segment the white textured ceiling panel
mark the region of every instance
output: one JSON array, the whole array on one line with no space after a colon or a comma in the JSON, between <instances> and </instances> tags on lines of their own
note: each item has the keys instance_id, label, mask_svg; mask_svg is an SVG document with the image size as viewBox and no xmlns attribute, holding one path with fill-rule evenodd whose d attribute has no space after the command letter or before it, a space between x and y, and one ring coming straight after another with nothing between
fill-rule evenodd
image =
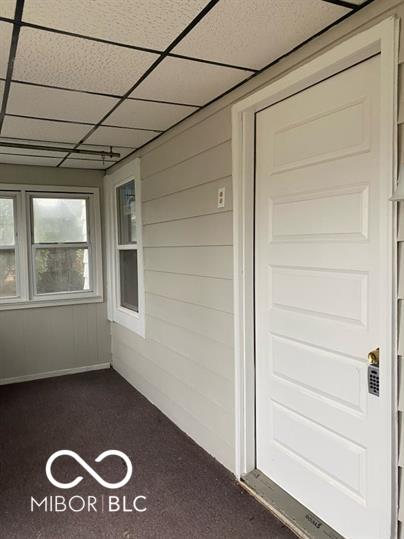
<instances>
[{"instance_id":1,"label":"white textured ceiling panel","mask_svg":"<svg viewBox=\"0 0 404 539\"><path fill-rule=\"evenodd\" d=\"M23 20L50 27L117 42L161 50L165 49L199 13L208 2L204 0L73 0L59 2L52 0L26 0L23 15Z\"/></svg>"},{"instance_id":2,"label":"white textured ceiling panel","mask_svg":"<svg viewBox=\"0 0 404 539\"><path fill-rule=\"evenodd\" d=\"M11 41L12 31L13 27L11 23L0 22L0 77L5 78L7 70L9 55Z\"/></svg>"},{"instance_id":3,"label":"white textured ceiling panel","mask_svg":"<svg viewBox=\"0 0 404 539\"><path fill-rule=\"evenodd\" d=\"M159 103L140 101L126 100L106 119L105 124L112 125L153 129L160 130L165 130L191 113L198 108L174 105L163 103Z\"/></svg>"},{"instance_id":4,"label":"white textured ceiling panel","mask_svg":"<svg viewBox=\"0 0 404 539\"><path fill-rule=\"evenodd\" d=\"M85 90L122 95L126 92L156 59L156 55L126 48L116 46L29 28L22 28L14 68L14 79L81 90Z\"/></svg>"},{"instance_id":5,"label":"white textured ceiling panel","mask_svg":"<svg viewBox=\"0 0 404 539\"><path fill-rule=\"evenodd\" d=\"M78 143L89 130L89 126L85 125L73 124L13 117L6 116L4 121L3 128L1 133L3 137L23 138L28 139L57 142L60 141L74 143Z\"/></svg>"},{"instance_id":6,"label":"white textured ceiling panel","mask_svg":"<svg viewBox=\"0 0 404 539\"><path fill-rule=\"evenodd\" d=\"M10 18L14 18L16 2L16 0L1 0L0 3L0 16L3 17Z\"/></svg>"},{"instance_id":7,"label":"white textured ceiling panel","mask_svg":"<svg viewBox=\"0 0 404 539\"><path fill-rule=\"evenodd\" d=\"M34 157L26 156L14 155L0 154L0 163L14 164L25 165L31 165L52 167L56 167L60 160L59 158Z\"/></svg>"},{"instance_id":8,"label":"white textured ceiling panel","mask_svg":"<svg viewBox=\"0 0 404 539\"><path fill-rule=\"evenodd\" d=\"M224 92L236 84L250 76L250 72L181 59L166 57L158 66L134 91L131 96L136 97L170 101L179 103L183 102L198 105L202 105Z\"/></svg>"},{"instance_id":9,"label":"white textured ceiling panel","mask_svg":"<svg viewBox=\"0 0 404 539\"><path fill-rule=\"evenodd\" d=\"M136 148L129 147L125 147L113 146L113 151L120 154L120 158L111 157L113 158L107 157L106 159L110 160L115 161L122 159L131 153ZM93 145L83 144L78 147L78 149L85 149L95 151L101 151L110 152L110 146L97 145ZM81 159L94 159L94 156L85 154L75 154L74 157Z\"/></svg>"},{"instance_id":10,"label":"white textured ceiling panel","mask_svg":"<svg viewBox=\"0 0 404 539\"><path fill-rule=\"evenodd\" d=\"M207 15L178 45L173 52L195 57L259 69L278 58L344 15L351 10L320 0L221 0Z\"/></svg>"},{"instance_id":11,"label":"white textured ceiling panel","mask_svg":"<svg viewBox=\"0 0 404 539\"><path fill-rule=\"evenodd\" d=\"M67 158L62 164L60 168L73 168L84 169L82 168L89 169L103 169L107 168L113 164L113 162L109 161L102 162L102 160L88 159Z\"/></svg>"},{"instance_id":12,"label":"white textured ceiling panel","mask_svg":"<svg viewBox=\"0 0 404 539\"><path fill-rule=\"evenodd\" d=\"M108 97L48 88L26 85L27 84L12 83L8 100L7 113L46 118L55 119L61 119L73 121L96 123L118 102L118 99Z\"/></svg>"},{"instance_id":13,"label":"white textured ceiling panel","mask_svg":"<svg viewBox=\"0 0 404 539\"><path fill-rule=\"evenodd\" d=\"M0 152L10 154L18 154L30 156L55 157L59 159L59 160L68 154L65 152L58 152L47 150L40 150L28 149L16 148L4 146L0 146ZM3 137L0 137L0 142L5 143L9 142L14 143L36 145L44 145L48 146L48 143L42 143L37 141L21 140L7 139Z\"/></svg>"},{"instance_id":14,"label":"white textured ceiling panel","mask_svg":"<svg viewBox=\"0 0 404 539\"><path fill-rule=\"evenodd\" d=\"M86 141L86 143L93 144L97 144L109 146L124 146L136 148L142 145L159 134L146 131L139 131L131 129L104 127L99 127Z\"/></svg>"}]
</instances>

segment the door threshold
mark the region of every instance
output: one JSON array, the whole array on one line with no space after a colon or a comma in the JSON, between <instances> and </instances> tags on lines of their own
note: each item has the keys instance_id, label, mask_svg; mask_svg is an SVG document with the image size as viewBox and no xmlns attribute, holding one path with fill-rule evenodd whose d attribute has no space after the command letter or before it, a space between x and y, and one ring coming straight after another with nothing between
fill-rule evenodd
<instances>
[{"instance_id":1,"label":"door threshold","mask_svg":"<svg viewBox=\"0 0 404 539\"><path fill-rule=\"evenodd\" d=\"M303 539L345 539L318 517L262 473L256 469L241 478L240 484L292 531L299 537Z\"/></svg>"}]
</instances>

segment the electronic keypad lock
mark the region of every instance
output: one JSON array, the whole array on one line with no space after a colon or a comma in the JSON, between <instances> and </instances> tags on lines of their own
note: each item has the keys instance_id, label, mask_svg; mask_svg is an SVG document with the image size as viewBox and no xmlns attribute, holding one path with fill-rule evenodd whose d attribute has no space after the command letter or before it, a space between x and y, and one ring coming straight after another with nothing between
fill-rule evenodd
<instances>
[{"instance_id":1,"label":"electronic keypad lock","mask_svg":"<svg viewBox=\"0 0 404 539\"><path fill-rule=\"evenodd\" d=\"M379 396L379 347L368 354L368 390L371 395Z\"/></svg>"}]
</instances>

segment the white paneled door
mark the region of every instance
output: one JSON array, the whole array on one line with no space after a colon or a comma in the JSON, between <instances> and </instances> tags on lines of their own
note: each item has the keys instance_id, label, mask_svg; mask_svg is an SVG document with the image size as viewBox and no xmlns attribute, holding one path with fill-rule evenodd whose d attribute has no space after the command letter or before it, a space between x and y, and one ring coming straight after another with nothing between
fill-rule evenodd
<instances>
[{"instance_id":1,"label":"white paneled door","mask_svg":"<svg viewBox=\"0 0 404 539\"><path fill-rule=\"evenodd\" d=\"M256 400L257 468L348 539L387 539L386 519L379 507L389 496L388 466L391 461L386 427L391 419L389 406L390 390L385 382L389 359L384 356L385 324L379 308L387 292L383 272L383 218L386 201L381 199L379 166L380 142L380 58L375 56L256 114L256 220L255 224L256 262ZM369 394L367 381L368 353L379 347L380 351L380 397Z\"/></svg>"}]
</instances>

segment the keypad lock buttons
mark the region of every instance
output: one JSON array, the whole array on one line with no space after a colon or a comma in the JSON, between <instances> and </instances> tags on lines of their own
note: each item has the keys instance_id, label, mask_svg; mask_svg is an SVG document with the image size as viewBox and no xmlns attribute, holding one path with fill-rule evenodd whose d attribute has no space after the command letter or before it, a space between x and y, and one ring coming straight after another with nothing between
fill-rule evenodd
<instances>
[{"instance_id":1,"label":"keypad lock buttons","mask_svg":"<svg viewBox=\"0 0 404 539\"><path fill-rule=\"evenodd\" d=\"M368 353L368 390L371 395L379 396L379 387L380 383L379 376L379 348L378 348Z\"/></svg>"}]
</instances>

